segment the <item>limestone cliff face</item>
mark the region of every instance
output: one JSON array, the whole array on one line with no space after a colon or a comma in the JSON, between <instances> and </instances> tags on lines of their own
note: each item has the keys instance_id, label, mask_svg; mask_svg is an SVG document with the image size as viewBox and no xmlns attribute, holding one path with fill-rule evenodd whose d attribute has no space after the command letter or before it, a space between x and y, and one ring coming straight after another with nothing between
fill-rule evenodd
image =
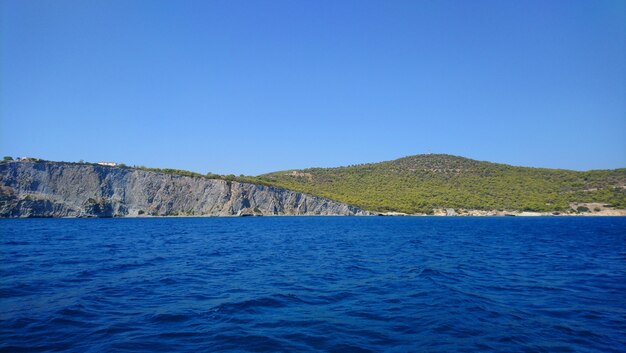
<instances>
[{"instance_id":1,"label":"limestone cliff face","mask_svg":"<svg viewBox=\"0 0 626 353\"><path fill-rule=\"evenodd\" d=\"M278 188L238 182L176 175L134 169L93 165L50 162L22 162L0 162L0 217L117 217L130 216L213 215L218 216L241 215L365 215L369 213L352 206L322 198Z\"/></svg>"}]
</instances>

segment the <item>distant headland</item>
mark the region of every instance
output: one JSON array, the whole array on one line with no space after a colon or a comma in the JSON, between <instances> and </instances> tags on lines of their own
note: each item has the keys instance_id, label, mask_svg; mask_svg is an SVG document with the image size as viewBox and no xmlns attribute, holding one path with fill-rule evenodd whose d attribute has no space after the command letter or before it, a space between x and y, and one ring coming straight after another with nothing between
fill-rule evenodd
<instances>
[{"instance_id":1,"label":"distant headland","mask_svg":"<svg viewBox=\"0 0 626 353\"><path fill-rule=\"evenodd\" d=\"M149 168L108 161L95 163L52 162L30 157L17 158L5 157L0 164L0 217L138 217L161 216L245 216L278 215L390 215L496 216L575 215L626 216L626 168L611 170L578 171L511 166L440 154L425 154L406 157L391 161L334 168L314 168L275 172L257 176L202 174L182 170Z\"/></svg>"}]
</instances>

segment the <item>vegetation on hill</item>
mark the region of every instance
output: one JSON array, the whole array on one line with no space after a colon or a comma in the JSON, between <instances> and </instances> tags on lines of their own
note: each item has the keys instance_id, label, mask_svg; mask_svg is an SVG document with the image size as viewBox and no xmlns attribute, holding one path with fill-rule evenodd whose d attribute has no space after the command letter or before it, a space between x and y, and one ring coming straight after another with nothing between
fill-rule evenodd
<instances>
[{"instance_id":1,"label":"vegetation on hill","mask_svg":"<svg viewBox=\"0 0 626 353\"><path fill-rule=\"evenodd\" d=\"M335 168L316 168L269 173L254 179L258 182L321 196L361 207L368 210L413 213L431 213L434 208L476 209L489 210L560 211L567 210L572 202L601 202L619 208L626 208L626 169L608 170L599 170L584 172L551 169L520 167L484 162L448 155L429 154L406 157L392 161Z\"/></svg>"},{"instance_id":2,"label":"vegetation on hill","mask_svg":"<svg viewBox=\"0 0 626 353\"><path fill-rule=\"evenodd\" d=\"M82 161L76 164L92 165L104 168L128 168L175 175L251 183L277 187L311 194L357 206L370 211L416 213L432 213L434 209L443 208L487 210L554 211L563 211L570 208L570 204L597 202L626 210L626 168L611 170L578 171L522 167L478 161L461 157L437 154L426 154L406 157L391 161L334 168L315 168L276 172L258 176L203 174L183 170L152 168L120 164L116 167L100 166ZM586 207L577 205L579 212L584 212ZM5 157L0 163L13 162ZM44 161L30 157L29 161Z\"/></svg>"}]
</instances>

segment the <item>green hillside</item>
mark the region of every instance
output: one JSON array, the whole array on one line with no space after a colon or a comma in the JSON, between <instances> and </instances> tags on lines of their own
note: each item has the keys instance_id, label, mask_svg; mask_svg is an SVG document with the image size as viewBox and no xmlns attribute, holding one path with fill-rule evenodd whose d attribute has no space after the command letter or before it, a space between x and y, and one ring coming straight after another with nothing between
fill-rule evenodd
<instances>
[{"instance_id":1,"label":"green hillside","mask_svg":"<svg viewBox=\"0 0 626 353\"><path fill-rule=\"evenodd\" d=\"M334 168L315 168L275 172L246 180L309 193L348 203L373 211L393 211L409 213L430 213L435 208L457 208L491 210L562 211L568 209L571 202L601 202L619 208L626 208L626 168L613 170L601 170L582 172L566 170L520 167L478 161L456 156L429 154L412 156L391 161Z\"/></svg>"}]
</instances>

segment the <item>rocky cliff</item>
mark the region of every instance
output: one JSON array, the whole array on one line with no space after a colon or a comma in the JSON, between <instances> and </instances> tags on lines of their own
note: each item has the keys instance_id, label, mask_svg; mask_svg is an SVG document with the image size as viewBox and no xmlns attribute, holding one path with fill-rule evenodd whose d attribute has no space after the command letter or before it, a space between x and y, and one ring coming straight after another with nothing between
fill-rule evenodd
<instances>
[{"instance_id":1,"label":"rocky cliff","mask_svg":"<svg viewBox=\"0 0 626 353\"><path fill-rule=\"evenodd\" d=\"M352 206L322 198L274 187L215 179L168 174L123 167L110 167L97 165L53 162L0 162L0 217L97 217L203 215L225 216L234 215L365 215L369 213Z\"/></svg>"}]
</instances>

